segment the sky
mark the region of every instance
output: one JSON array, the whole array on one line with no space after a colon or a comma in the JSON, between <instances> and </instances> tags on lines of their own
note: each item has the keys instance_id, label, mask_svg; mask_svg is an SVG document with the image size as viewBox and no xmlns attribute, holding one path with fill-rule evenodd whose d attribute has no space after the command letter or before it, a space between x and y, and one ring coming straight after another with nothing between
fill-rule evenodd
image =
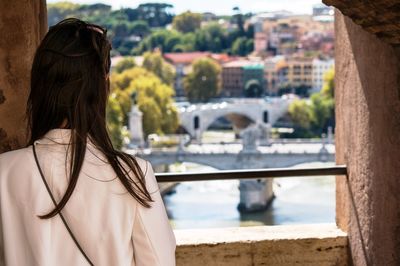
<instances>
[{"instance_id":1,"label":"sky","mask_svg":"<svg viewBox=\"0 0 400 266\"><path fill-rule=\"evenodd\" d=\"M212 12L219 15L225 14L228 15L232 14L232 8L238 6L242 12L246 13L248 12L257 13L265 11L269 11L286 10L294 13L307 14L311 14L313 5L322 3L322 0L166 0L164 1L150 0L78 0L70 0L70 2L85 4L102 3L112 5L114 9L118 9L122 7L137 7L140 3L159 2L168 3L174 5L174 12L178 14L187 10L198 12ZM53 3L61 0L47 0L48 3Z\"/></svg>"}]
</instances>

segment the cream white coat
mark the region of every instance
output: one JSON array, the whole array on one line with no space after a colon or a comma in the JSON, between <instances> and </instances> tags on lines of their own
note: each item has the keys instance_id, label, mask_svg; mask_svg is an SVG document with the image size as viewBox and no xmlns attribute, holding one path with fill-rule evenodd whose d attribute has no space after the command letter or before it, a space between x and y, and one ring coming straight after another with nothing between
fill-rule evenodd
<instances>
[{"instance_id":1,"label":"cream white coat","mask_svg":"<svg viewBox=\"0 0 400 266\"><path fill-rule=\"evenodd\" d=\"M76 187L70 199L62 212L75 236L94 265L120 266L175 266L175 238L167 217L165 209L151 165L138 157L138 162L145 176L146 185L154 201L151 208L144 208L128 194L108 163L105 162L104 155L88 142L84 164ZM32 146L22 149L0 154L0 265L20 266L29 265L54 266L89 265L76 246L58 215L50 219L41 219L37 216L48 213L54 206L42 180L34 160ZM55 198L58 202L64 193L68 184L68 177L65 165L67 149L71 130L56 129L48 132L45 137L35 143L41 168Z\"/></svg>"}]
</instances>

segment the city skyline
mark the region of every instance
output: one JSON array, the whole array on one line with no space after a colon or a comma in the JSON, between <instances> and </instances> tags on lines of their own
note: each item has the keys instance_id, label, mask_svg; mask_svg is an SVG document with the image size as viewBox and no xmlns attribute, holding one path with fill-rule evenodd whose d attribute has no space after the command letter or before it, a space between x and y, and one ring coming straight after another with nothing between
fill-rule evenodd
<instances>
[{"instance_id":1,"label":"city skyline","mask_svg":"<svg viewBox=\"0 0 400 266\"><path fill-rule=\"evenodd\" d=\"M156 2L173 4L175 13L181 13L188 10L199 12L212 12L221 15L230 15L233 13L232 8L236 6L240 8L245 13L250 12L254 13L272 11L285 10L299 14L311 14L313 5L322 3L321 0L278 0L221 0L220 1L206 0L193 2L189 2L184 0L169 0L165 1L154 1ZM83 4L87 4L102 3L110 5L115 9L118 9L122 7L136 8L139 4L150 2L147 0L139 0L135 1L129 0L74 0L69 2ZM47 0L48 3L61 2L58 0Z\"/></svg>"}]
</instances>

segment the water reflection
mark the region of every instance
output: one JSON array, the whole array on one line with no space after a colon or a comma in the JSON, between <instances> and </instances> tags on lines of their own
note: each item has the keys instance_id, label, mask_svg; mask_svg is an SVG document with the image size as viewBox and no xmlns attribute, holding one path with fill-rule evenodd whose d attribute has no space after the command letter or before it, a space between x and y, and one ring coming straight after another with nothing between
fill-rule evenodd
<instances>
[{"instance_id":1,"label":"water reflection","mask_svg":"<svg viewBox=\"0 0 400 266\"><path fill-rule=\"evenodd\" d=\"M282 178L274 180L274 189L276 197L270 207L265 211L254 213L241 213L236 209L239 202L239 180L219 181L209 181L187 182L179 184L176 188L176 193L164 197L166 207L171 221L175 229L194 228L227 227L242 226L265 225L294 224L335 222L335 181L334 177L307 177L303 178ZM297 167L307 167L333 165L332 163L321 163L317 162L300 165ZM202 166L196 169L190 164L190 171L199 170L207 171L212 169Z\"/></svg>"}]
</instances>

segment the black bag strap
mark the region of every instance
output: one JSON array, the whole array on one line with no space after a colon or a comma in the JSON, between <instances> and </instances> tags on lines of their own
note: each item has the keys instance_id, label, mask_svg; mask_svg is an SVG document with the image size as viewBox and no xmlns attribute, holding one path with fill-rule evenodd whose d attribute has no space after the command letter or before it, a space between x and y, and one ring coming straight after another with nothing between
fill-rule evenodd
<instances>
[{"instance_id":1,"label":"black bag strap","mask_svg":"<svg viewBox=\"0 0 400 266\"><path fill-rule=\"evenodd\" d=\"M85 252L77 240L72 231L68 225L64 217L60 211L59 215L66 228L72 239L78 248L89 264L93 266L94 265ZM42 179L51 198L51 199L56 207L57 205L57 204L48 184L45 178L39 163L35 147L35 144L33 144L32 147L35 161Z\"/></svg>"}]
</instances>

